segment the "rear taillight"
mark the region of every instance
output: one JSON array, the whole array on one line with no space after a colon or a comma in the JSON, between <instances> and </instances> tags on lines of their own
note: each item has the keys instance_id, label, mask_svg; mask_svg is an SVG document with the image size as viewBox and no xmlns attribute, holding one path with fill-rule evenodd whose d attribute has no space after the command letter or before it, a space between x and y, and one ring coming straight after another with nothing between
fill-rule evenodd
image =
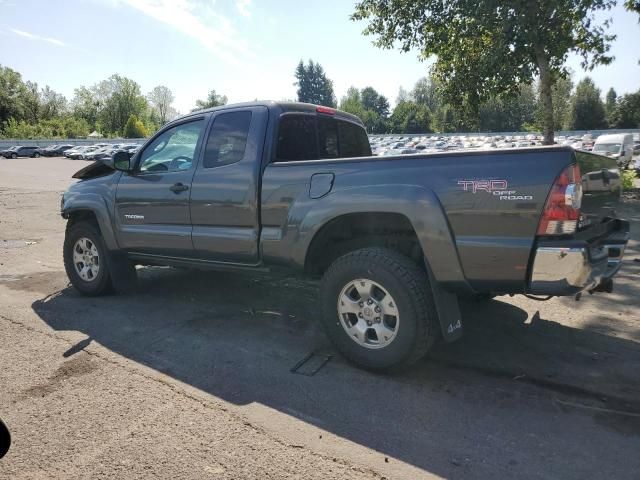
<instances>
[{"instance_id":1,"label":"rear taillight","mask_svg":"<svg viewBox=\"0 0 640 480\"><path fill-rule=\"evenodd\" d=\"M538 228L538 235L561 235L572 234L576 231L580 215L580 211L582 196L582 188L580 171L578 165L575 164L568 167L558 176L553 185L545 206Z\"/></svg>"}]
</instances>

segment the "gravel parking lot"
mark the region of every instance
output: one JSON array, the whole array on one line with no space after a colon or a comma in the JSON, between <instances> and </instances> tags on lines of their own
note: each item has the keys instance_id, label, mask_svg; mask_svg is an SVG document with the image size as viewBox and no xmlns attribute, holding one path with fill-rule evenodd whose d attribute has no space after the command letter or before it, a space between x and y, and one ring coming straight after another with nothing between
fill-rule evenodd
<instances>
[{"instance_id":1,"label":"gravel parking lot","mask_svg":"<svg viewBox=\"0 0 640 480\"><path fill-rule=\"evenodd\" d=\"M86 299L69 287L62 263L63 220L59 215L59 196L69 183L71 174L87 163L59 158L0 160L0 415L11 428L15 444L0 464L0 478L383 478L637 478L640 470L640 258L640 199L630 194L625 200L623 215L632 221L632 241L612 294L586 295L578 302L568 298L539 302L517 297L463 305L466 334L458 343L438 345L430 356L414 368L393 376L374 375L352 367L333 351L316 324L315 284L292 278L273 279L248 275L199 272L166 268L141 268L137 293ZM313 354L294 374L292 368Z\"/></svg>"}]
</instances>

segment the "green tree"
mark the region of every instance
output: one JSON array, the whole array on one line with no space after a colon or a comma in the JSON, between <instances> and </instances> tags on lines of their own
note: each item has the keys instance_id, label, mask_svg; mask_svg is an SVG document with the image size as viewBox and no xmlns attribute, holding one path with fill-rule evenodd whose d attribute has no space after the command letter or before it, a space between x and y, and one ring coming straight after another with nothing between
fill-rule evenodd
<instances>
[{"instance_id":1,"label":"green tree","mask_svg":"<svg viewBox=\"0 0 640 480\"><path fill-rule=\"evenodd\" d=\"M43 119L50 120L61 116L66 113L67 105L67 101L64 95L58 93L53 90L47 85L41 90L40 97L40 101L41 115Z\"/></svg>"},{"instance_id":2,"label":"green tree","mask_svg":"<svg viewBox=\"0 0 640 480\"><path fill-rule=\"evenodd\" d=\"M431 132L431 121L429 109L424 105L420 105L413 101L409 100L398 103L395 108L389 120L392 133L424 133Z\"/></svg>"},{"instance_id":3,"label":"green tree","mask_svg":"<svg viewBox=\"0 0 640 480\"><path fill-rule=\"evenodd\" d=\"M146 98L142 95L140 85L128 78L115 74L100 83L94 88L94 98L97 98L99 111L98 117L103 133L108 133L117 134L122 132L132 114L139 119L144 118L148 112L148 104Z\"/></svg>"},{"instance_id":4,"label":"green tree","mask_svg":"<svg viewBox=\"0 0 640 480\"><path fill-rule=\"evenodd\" d=\"M570 121L570 101L573 88L573 82L568 74L566 77L559 77L554 84L552 88L553 115L554 121L553 126L555 131L568 129ZM535 109L535 121L527 127L536 130L542 130L544 127L544 104L542 96L540 94L540 83L538 82L536 87L537 91L537 97Z\"/></svg>"},{"instance_id":5,"label":"green tree","mask_svg":"<svg viewBox=\"0 0 640 480\"><path fill-rule=\"evenodd\" d=\"M195 111L203 109L226 105L228 100L226 96L222 95L218 95L215 90L212 89L208 94L206 99L202 100L198 99L196 102L196 107L191 111Z\"/></svg>"},{"instance_id":6,"label":"green tree","mask_svg":"<svg viewBox=\"0 0 640 480\"><path fill-rule=\"evenodd\" d=\"M360 92L364 108L374 112L381 117L384 118L388 117L390 106L387 98L379 93L372 87L369 86L364 88Z\"/></svg>"},{"instance_id":7,"label":"green tree","mask_svg":"<svg viewBox=\"0 0 640 480\"><path fill-rule=\"evenodd\" d=\"M618 128L640 128L640 89L636 92L631 94L625 94L618 99L618 102L613 119L614 123L613 127Z\"/></svg>"},{"instance_id":8,"label":"green tree","mask_svg":"<svg viewBox=\"0 0 640 480\"><path fill-rule=\"evenodd\" d=\"M72 115L76 118L82 119L88 124L90 129L97 129L97 125L96 125L101 104L94 90L84 86L80 86L74 90L74 96L71 102L71 109Z\"/></svg>"},{"instance_id":9,"label":"green tree","mask_svg":"<svg viewBox=\"0 0 640 480\"><path fill-rule=\"evenodd\" d=\"M377 36L376 45L385 48L392 48L398 40L403 51L418 49L421 58L436 57L432 72L443 84L443 90L450 104L476 112L482 102L493 95L517 94L521 83L532 83L535 76L540 78L540 92L543 108L542 121L545 143L554 143L554 117L552 87L559 77L567 74L565 61L570 51L582 56L582 66L588 69L600 64L608 64L613 60L608 54L613 37L605 33L608 22L599 22L595 15L614 6L617 0L566 0L562 1L504 0L360 0L351 19L369 21L363 33Z\"/></svg>"},{"instance_id":10,"label":"green tree","mask_svg":"<svg viewBox=\"0 0 640 480\"><path fill-rule=\"evenodd\" d=\"M0 130L10 118L21 120L24 116L24 106L22 100L26 92L26 88L20 74L8 67L4 67L0 64Z\"/></svg>"},{"instance_id":11,"label":"green tree","mask_svg":"<svg viewBox=\"0 0 640 480\"><path fill-rule=\"evenodd\" d=\"M297 87L297 98L299 102L303 102L326 106L335 107L337 103L333 88L333 83L327 76L322 66L318 63L313 62L311 59L306 66L301 59L294 73L296 80L293 84Z\"/></svg>"},{"instance_id":12,"label":"green tree","mask_svg":"<svg viewBox=\"0 0 640 480\"><path fill-rule=\"evenodd\" d=\"M410 94L401 86L400 85L398 92L398 94L396 98L396 105L401 103L410 101L411 99Z\"/></svg>"},{"instance_id":13,"label":"green tree","mask_svg":"<svg viewBox=\"0 0 640 480\"><path fill-rule=\"evenodd\" d=\"M172 112L172 104L175 99L174 95L168 87L160 85L155 87L147 96L152 108L151 112L153 115L157 115L157 120L160 125L164 125L171 117L169 116Z\"/></svg>"},{"instance_id":14,"label":"green tree","mask_svg":"<svg viewBox=\"0 0 640 480\"><path fill-rule=\"evenodd\" d=\"M570 122L570 128L574 130L586 130L607 128L607 123L604 105L600 97L600 91L589 77L585 77L582 81L577 84L575 92L571 99Z\"/></svg>"},{"instance_id":15,"label":"green tree","mask_svg":"<svg viewBox=\"0 0 640 480\"><path fill-rule=\"evenodd\" d=\"M518 95L495 96L482 103L479 110L479 129L482 131L510 132L521 131L525 129L525 125L534 123L535 118L536 96L532 85L522 84Z\"/></svg>"},{"instance_id":16,"label":"green tree","mask_svg":"<svg viewBox=\"0 0 640 480\"><path fill-rule=\"evenodd\" d=\"M339 106L339 109L346 112L357 116L361 118L364 116L365 108L362 101L361 97L360 90L353 86L348 88L348 89L345 95L341 99Z\"/></svg>"},{"instance_id":17,"label":"green tree","mask_svg":"<svg viewBox=\"0 0 640 480\"><path fill-rule=\"evenodd\" d=\"M376 91L371 87L366 87L360 91L355 87L350 87L342 98L339 106L340 110L357 115L363 122L368 133L386 133L388 128L388 122L389 104L387 99Z\"/></svg>"},{"instance_id":18,"label":"green tree","mask_svg":"<svg viewBox=\"0 0 640 480\"><path fill-rule=\"evenodd\" d=\"M616 112L617 104L617 95L616 91L612 88L610 88L606 95L605 106L605 111L607 122L610 126L614 125Z\"/></svg>"},{"instance_id":19,"label":"green tree","mask_svg":"<svg viewBox=\"0 0 640 480\"><path fill-rule=\"evenodd\" d=\"M25 89L23 93L22 102L24 109L25 118L32 123L37 123L40 117L40 94L38 84L34 82L28 81L25 84Z\"/></svg>"},{"instance_id":20,"label":"green tree","mask_svg":"<svg viewBox=\"0 0 640 480\"><path fill-rule=\"evenodd\" d=\"M423 77L418 80L410 94L411 98L418 104L426 105L432 113L436 112L443 103L442 97L438 89L437 80L432 76L427 77Z\"/></svg>"},{"instance_id":21,"label":"green tree","mask_svg":"<svg viewBox=\"0 0 640 480\"><path fill-rule=\"evenodd\" d=\"M128 119L125 125L123 133L124 138L141 138L146 137L147 133L144 126L143 122L137 118L135 114L131 114Z\"/></svg>"}]
</instances>

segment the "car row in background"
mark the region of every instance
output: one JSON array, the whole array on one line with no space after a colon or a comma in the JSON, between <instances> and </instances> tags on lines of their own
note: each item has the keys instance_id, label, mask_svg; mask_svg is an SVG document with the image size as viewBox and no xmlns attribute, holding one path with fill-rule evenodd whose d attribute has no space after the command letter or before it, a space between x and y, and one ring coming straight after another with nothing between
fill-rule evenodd
<instances>
[{"instance_id":1,"label":"car row in background","mask_svg":"<svg viewBox=\"0 0 640 480\"><path fill-rule=\"evenodd\" d=\"M89 160L102 160L110 158L116 151L126 151L133 155L141 145L133 144L96 144L89 146L79 146L65 151L64 154L67 158Z\"/></svg>"},{"instance_id":2,"label":"car row in background","mask_svg":"<svg viewBox=\"0 0 640 480\"><path fill-rule=\"evenodd\" d=\"M456 150L484 150L508 148L521 148L542 145L543 141L541 136L533 134L521 135L454 135L450 136L424 135L420 136L384 135L371 136L370 141L373 153L382 156L400 155L422 153L433 153ZM622 168L628 168L633 165L632 157L640 154L640 134L612 134L602 135L598 137L591 134L586 134L581 136L555 136L556 144L570 146L575 149L580 150L594 151L617 159Z\"/></svg>"},{"instance_id":3,"label":"car row in background","mask_svg":"<svg viewBox=\"0 0 640 480\"><path fill-rule=\"evenodd\" d=\"M123 150L133 154L141 146L137 144L130 144L120 143L116 144L102 143L92 145L78 146L69 144L51 145L47 147L29 146L14 146L4 150L0 150L0 156L7 158L29 157L36 158L42 156L50 157L59 156L64 156L72 159L103 160L109 158L117 151Z\"/></svg>"}]
</instances>

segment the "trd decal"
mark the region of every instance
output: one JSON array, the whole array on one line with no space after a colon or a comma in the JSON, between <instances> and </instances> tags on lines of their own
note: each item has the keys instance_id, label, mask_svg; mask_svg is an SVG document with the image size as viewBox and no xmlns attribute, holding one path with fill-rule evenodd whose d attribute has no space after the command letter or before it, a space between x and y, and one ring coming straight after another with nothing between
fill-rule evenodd
<instances>
[{"instance_id":1,"label":"trd decal","mask_svg":"<svg viewBox=\"0 0 640 480\"><path fill-rule=\"evenodd\" d=\"M497 190L505 190L508 188L508 184L507 180L461 180L456 182L463 187L464 191L471 191L475 194L478 190L482 190L490 193Z\"/></svg>"},{"instance_id":2,"label":"trd decal","mask_svg":"<svg viewBox=\"0 0 640 480\"><path fill-rule=\"evenodd\" d=\"M495 179L493 180L460 180L456 183L461 186L464 191L468 191L474 194L480 191L489 193L501 200L511 201L512 200L533 200L533 195L520 195L516 190L508 189L508 181L503 179Z\"/></svg>"}]
</instances>

